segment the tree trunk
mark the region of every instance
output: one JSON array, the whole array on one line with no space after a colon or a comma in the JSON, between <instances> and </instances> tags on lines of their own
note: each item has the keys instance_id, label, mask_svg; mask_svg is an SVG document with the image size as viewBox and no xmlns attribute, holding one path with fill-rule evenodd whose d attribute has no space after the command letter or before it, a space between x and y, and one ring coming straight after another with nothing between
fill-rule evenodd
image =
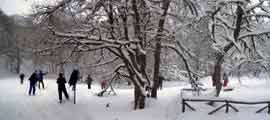
<instances>
[{"instance_id":1,"label":"tree trunk","mask_svg":"<svg viewBox=\"0 0 270 120\"><path fill-rule=\"evenodd\" d=\"M124 62L127 68L129 75L129 77L133 83L134 87L134 109L143 109L145 106L145 96L143 88L145 88L145 81L142 80L141 77L137 76L135 70L136 69L139 71L136 72L140 72L142 77L145 77L144 71L139 70L138 66L135 68L135 64L136 65L141 62L143 62L139 60L141 60L144 58L139 59L139 56L137 56L137 59L131 52L130 55L131 59L135 60L130 63L127 57L126 59L124 54L123 56L123 52L124 53L120 48L120 54L122 54L123 58L123 62ZM144 68L144 65L146 64L141 63L140 69ZM134 62L136 61L139 63L131 63ZM137 61L138 59L139 61Z\"/></svg>"},{"instance_id":2,"label":"tree trunk","mask_svg":"<svg viewBox=\"0 0 270 120\"><path fill-rule=\"evenodd\" d=\"M144 109L145 107L145 97L141 92L138 87L135 87L134 90L134 99L135 97L134 105L134 109Z\"/></svg>"},{"instance_id":3,"label":"tree trunk","mask_svg":"<svg viewBox=\"0 0 270 120\"><path fill-rule=\"evenodd\" d=\"M161 46L161 35L164 29L165 19L167 15L168 7L169 9L170 0L163 0L162 6L163 10L164 10L162 15L161 16L161 20L160 18L159 23L156 37L157 41L156 44L156 48L154 56L154 61L155 59L154 66L154 70L153 85L151 93L151 97L153 98L157 98L157 89L159 85L159 78L160 62Z\"/></svg>"},{"instance_id":4,"label":"tree trunk","mask_svg":"<svg viewBox=\"0 0 270 120\"><path fill-rule=\"evenodd\" d=\"M215 84L216 88L216 92L215 96L218 97L219 97L222 86L221 79L221 71L220 73L221 65L220 64L216 64L214 75L214 79L213 77Z\"/></svg>"},{"instance_id":5,"label":"tree trunk","mask_svg":"<svg viewBox=\"0 0 270 120\"><path fill-rule=\"evenodd\" d=\"M154 58L155 56L154 70L153 85L151 93L151 97L153 98L157 98L157 89L159 85L159 76L160 62L161 46L161 45L160 41L156 43L156 47L157 47L155 51Z\"/></svg>"},{"instance_id":6,"label":"tree trunk","mask_svg":"<svg viewBox=\"0 0 270 120\"><path fill-rule=\"evenodd\" d=\"M141 49L144 49L144 43L146 42L143 42L144 40L142 36L143 34L141 31L141 18L139 10L138 5L141 1L136 0L132 0L131 3L131 9L132 9L134 13L133 17L134 21L133 22L134 28L134 32L135 36L140 42ZM134 83L135 86L134 91L135 100L134 101L134 109L138 109L136 108L143 109L145 106L145 97L142 90L141 91L139 86L145 86L145 81L138 81L141 83ZM138 61L137 62L139 63L132 63L139 68L134 68L137 69L138 69L141 74L142 72L142 77L146 78L147 80L147 76L145 72L146 62L146 58L145 54L140 53L137 49L136 55L133 56L136 59L132 59L135 60L134 62ZM134 71L130 70L131 71L132 71L130 75L134 74ZM150 81L148 81L149 83L147 84L150 84ZM135 79L137 78L132 77ZM137 64L139 65L137 66L136 64ZM132 55L132 53L130 54ZM137 75L136 77L138 77ZM134 79L133 81L135 81ZM138 85L139 84L141 85Z\"/></svg>"},{"instance_id":7,"label":"tree trunk","mask_svg":"<svg viewBox=\"0 0 270 120\"><path fill-rule=\"evenodd\" d=\"M224 56L220 53L218 53L217 58L217 60L214 67L214 72L212 76L212 80L213 84L216 88L216 92L215 97L219 97L222 87L221 78L221 71L222 67L223 59ZM213 101L209 102L208 104L212 106L214 103Z\"/></svg>"},{"instance_id":8,"label":"tree trunk","mask_svg":"<svg viewBox=\"0 0 270 120\"><path fill-rule=\"evenodd\" d=\"M217 56L217 60L214 68L213 79L212 77L215 87L216 85L216 95L214 96L219 97L221 89L222 89L221 76L221 71L222 67L223 59L224 56L219 53Z\"/></svg>"},{"instance_id":9,"label":"tree trunk","mask_svg":"<svg viewBox=\"0 0 270 120\"><path fill-rule=\"evenodd\" d=\"M220 94L220 92L222 87L221 78L220 79L221 75L222 63L223 63L224 53L226 53L235 45L233 44L235 43L231 42L226 46L225 46L223 50L223 54L219 53L218 52L217 61L215 65L213 77L213 81L216 86L216 95L214 96L218 97ZM236 28L234 30L234 37L235 41L238 41L238 39L241 29L242 21L244 13L242 8L239 6L237 6L236 15L237 15L236 18ZM218 9L217 12L219 11Z\"/></svg>"},{"instance_id":10,"label":"tree trunk","mask_svg":"<svg viewBox=\"0 0 270 120\"><path fill-rule=\"evenodd\" d=\"M213 77L213 81L216 86L216 96L217 98L220 94L221 88L222 88L221 77L221 72L222 66L224 55L225 54L218 53L217 57L217 61L215 65ZM243 11L239 5L237 8L237 16L236 29L234 31L234 38L236 42L238 39L238 37L240 33L242 21ZM233 42L229 42L231 43L229 44L228 45L224 47L224 50L223 48L224 53L226 53L234 46Z\"/></svg>"}]
</instances>

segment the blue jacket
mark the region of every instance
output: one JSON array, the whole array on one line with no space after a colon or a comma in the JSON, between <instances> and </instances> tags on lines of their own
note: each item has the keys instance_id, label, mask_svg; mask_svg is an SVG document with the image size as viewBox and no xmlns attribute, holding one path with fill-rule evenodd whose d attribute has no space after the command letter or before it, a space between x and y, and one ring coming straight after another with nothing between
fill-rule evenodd
<instances>
[{"instance_id":1,"label":"blue jacket","mask_svg":"<svg viewBox=\"0 0 270 120\"><path fill-rule=\"evenodd\" d=\"M42 81L44 77L42 77L46 74L44 73L41 71L40 71L37 76L38 80L41 81Z\"/></svg>"}]
</instances>

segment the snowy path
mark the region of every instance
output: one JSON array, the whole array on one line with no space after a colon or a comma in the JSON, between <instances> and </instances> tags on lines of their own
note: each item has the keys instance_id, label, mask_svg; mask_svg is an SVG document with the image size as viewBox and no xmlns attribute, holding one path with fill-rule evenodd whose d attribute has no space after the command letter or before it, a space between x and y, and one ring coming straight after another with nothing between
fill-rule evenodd
<instances>
[{"instance_id":1,"label":"snowy path","mask_svg":"<svg viewBox=\"0 0 270 120\"><path fill-rule=\"evenodd\" d=\"M223 109L222 110L213 115L207 115L207 113L215 108L208 106L203 103L192 103L191 105L198 109L197 113L189 110L183 114L181 111L181 106L179 94L180 84L170 83L166 83L168 87L159 92L159 99L155 100L151 99L147 101L147 109L134 111L132 108L133 92L131 89L116 89L117 96L98 97L94 94L100 91L99 85L95 84L91 90L88 90L86 85L82 84L78 84L77 104L73 105L72 92L69 87L68 90L71 100L60 104L58 102L57 86L54 80L46 80L44 84L48 87L44 90L37 90L37 96L28 96L26 89L29 84L20 85L17 78L4 78L0 80L0 120L199 120L197 119L206 120L216 120L217 118L220 120L270 120L270 116L265 112L258 114L253 113L259 108L263 106L260 105L256 106L246 106L238 105L240 112L236 113L231 110L229 114L225 114ZM245 100L270 100L270 90L269 85L258 82L252 86L241 87L232 92L222 93L222 97ZM109 108L105 107L107 103L111 104Z\"/></svg>"}]
</instances>

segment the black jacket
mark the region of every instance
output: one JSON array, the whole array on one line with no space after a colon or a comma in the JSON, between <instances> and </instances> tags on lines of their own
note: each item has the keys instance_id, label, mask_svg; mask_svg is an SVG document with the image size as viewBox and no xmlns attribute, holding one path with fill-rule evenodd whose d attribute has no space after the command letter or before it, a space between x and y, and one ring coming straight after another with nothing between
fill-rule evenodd
<instances>
[{"instance_id":1,"label":"black jacket","mask_svg":"<svg viewBox=\"0 0 270 120\"><path fill-rule=\"evenodd\" d=\"M93 79L92 80L91 76L87 76L87 83L92 83Z\"/></svg>"},{"instance_id":2,"label":"black jacket","mask_svg":"<svg viewBox=\"0 0 270 120\"><path fill-rule=\"evenodd\" d=\"M79 78L79 71L77 70L73 70L73 71L70 77L69 84L71 86L76 84Z\"/></svg>"},{"instance_id":3,"label":"black jacket","mask_svg":"<svg viewBox=\"0 0 270 120\"><path fill-rule=\"evenodd\" d=\"M26 76L22 73L22 75L21 73L19 77L21 78L21 79L25 77Z\"/></svg>"},{"instance_id":4,"label":"black jacket","mask_svg":"<svg viewBox=\"0 0 270 120\"><path fill-rule=\"evenodd\" d=\"M59 77L58 76L57 81L58 86L64 86L66 82L66 79L63 77Z\"/></svg>"},{"instance_id":5,"label":"black jacket","mask_svg":"<svg viewBox=\"0 0 270 120\"><path fill-rule=\"evenodd\" d=\"M37 79L37 74L35 73L33 73L30 77L29 79L31 84L32 83L33 84L37 82L38 78Z\"/></svg>"}]
</instances>

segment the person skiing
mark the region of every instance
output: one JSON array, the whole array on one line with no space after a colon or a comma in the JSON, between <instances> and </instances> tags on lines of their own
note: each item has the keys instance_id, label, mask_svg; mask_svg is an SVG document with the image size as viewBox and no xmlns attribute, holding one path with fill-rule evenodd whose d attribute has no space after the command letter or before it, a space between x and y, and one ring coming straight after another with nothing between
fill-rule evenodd
<instances>
[{"instance_id":1,"label":"person skiing","mask_svg":"<svg viewBox=\"0 0 270 120\"><path fill-rule=\"evenodd\" d=\"M228 76L225 72L223 75L223 87L227 87L229 81L228 80Z\"/></svg>"},{"instance_id":2,"label":"person skiing","mask_svg":"<svg viewBox=\"0 0 270 120\"><path fill-rule=\"evenodd\" d=\"M29 95L30 97L32 92L32 95L35 95L35 90L36 90L35 86L36 88L36 83L38 79L37 76L37 71L35 71L30 77L29 79L30 83L29 91Z\"/></svg>"},{"instance_id":3,"label":"person skiing","mask_svg":"<svg viewBox=\"0 0 270 120\"><path fill-rule=\"evenodd\" d=\"M63 92L67 100L69 100L69 95L68 94L65 86L66 80L63 74L64 73L59 73L59 77L57 78L58 90L59 99L59 103L62 103L62 94Z\"/></svg>"},{"instance_id":4,"label":"person skiing","mask_svg":"<svg viewBox=\"0 0 270 120\"><path fill-rule=\"evenodd\" d=\"M73 72L72 72L68 83L69 83L70 86L73 86L73 90L75 90L77 81L78 81L79 77L79 71L76 69L74 69Z\"/></svg>"},{"instance_id":5,"label":"person skiing","mask_svg":"<svg viewBox=\"0 0 270 120\"><path fill-rule=\"evenodd\" d=\"M22 73L19 75L20 79L20 83L23 84L24 78L25 77L24 73Z\"/></svg>"},{"instance_id":6,"label":"person skiing","mask_svg":"<svg viewBox=\"0 0 270 120\"><path fill-rule=\"evenodd\" d=\"M46 75L47 74L42 72L42 70L39 70L39 72L37 76L38 76L38 87L40 89L41 87L40 86L42 85L42 88L45 89L44 82L43 83L44 75ZM42 84L40 85L40 84Z\"/></svg>"},{"instance_id":7,"label":"person skiing","mask_svg":"<svg viewBox=\"0 0 270 120\"><path fill-rule=\"evenodd\" d=\"M88 87L88 89L91 89L91 85L93 80L90 74L89 73L86 79Z\"/></svg>"}]
</instances>

